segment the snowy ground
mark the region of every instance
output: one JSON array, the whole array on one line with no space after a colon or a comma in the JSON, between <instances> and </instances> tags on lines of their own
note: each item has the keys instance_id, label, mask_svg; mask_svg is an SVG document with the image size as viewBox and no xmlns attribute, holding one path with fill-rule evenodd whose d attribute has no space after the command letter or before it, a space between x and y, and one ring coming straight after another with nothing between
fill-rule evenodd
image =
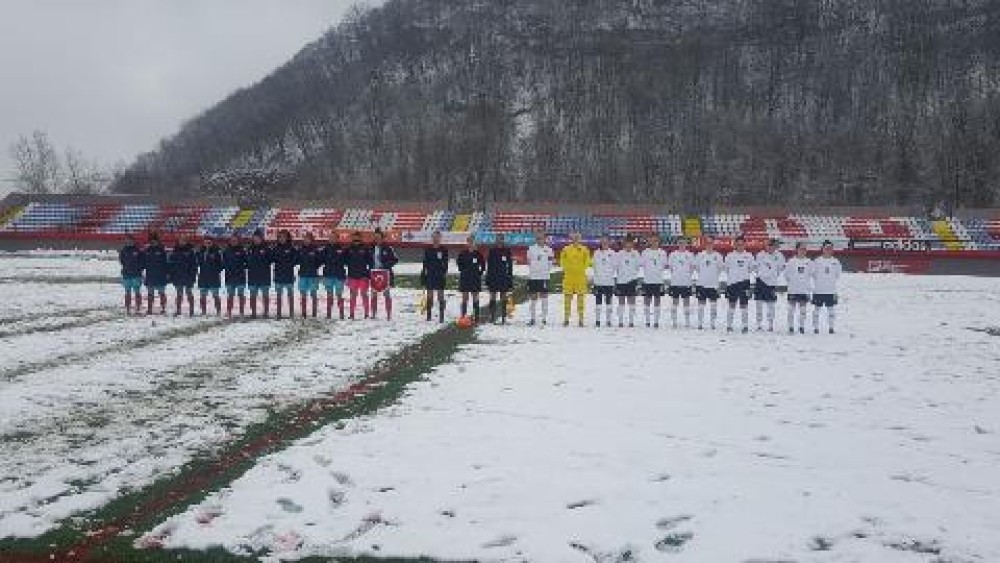
<instances>
[{"instance_id":1,"label":"snowy ground","mask_svg":"<svg viewBox=\"0 0 1000 563\"><path fill-rule=\"evenodd\" d=\"M417 319L415 293L398 291L398 318L395 322L283 321L228 322L214 318L126 318L119 309L120 291L115 285L77 281L54 283L40 281L115 274L116 264L87 258L0 258L3 299L0 303L0 537L38 536L72 514L104 505L123 491L140 487L240 434L248 425L262 421L269 412L345 388L378 361L433 329Z\"/></svg>"},{"instance_id":2,"label":"snowy ground","mask_svg":"<svg viewBox=\"0 0 1000 563\"><path fill-rule=\"evenodd\" d=\"M413 385L397 406L338 428L326 427L286 450L268 457L229 487L153 530L171 547L203 548L220 545L242 554L272 551L276 560L316 554L428 555L440 558L522 561L847 562L1000 562L1000 338L981 331L1000 319L1000 289L993 279L849 275L845 280L838 335L728 334L685 330L529 328L519 325L481 328L480 342L463 349L460 359Z\"/></svg>"}]
</instances>

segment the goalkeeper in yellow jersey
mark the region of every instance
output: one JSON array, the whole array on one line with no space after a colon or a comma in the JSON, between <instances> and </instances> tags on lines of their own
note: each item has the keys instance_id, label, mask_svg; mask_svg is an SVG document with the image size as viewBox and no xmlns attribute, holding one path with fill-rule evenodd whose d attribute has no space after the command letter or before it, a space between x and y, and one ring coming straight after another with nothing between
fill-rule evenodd
<instances>
[{"instance_id":1,"label":"goalkeeper in yellow jersey","mask_svg":"<svg viewBox=\"0 0 1000 563\"><path fill-rule=\"evenodd\" d=\"M588 292L588 284L585 271L591 266L591 257L590 250L581 243L581 234L575 231L571 236L571 243L562 249L559 260L559 264L563 271L564 319L564 327L569 325L571 313L573 296L576 296L578 320L579 326L584 326L584 309L585 299Z\"/></svg>"}]
</instances>

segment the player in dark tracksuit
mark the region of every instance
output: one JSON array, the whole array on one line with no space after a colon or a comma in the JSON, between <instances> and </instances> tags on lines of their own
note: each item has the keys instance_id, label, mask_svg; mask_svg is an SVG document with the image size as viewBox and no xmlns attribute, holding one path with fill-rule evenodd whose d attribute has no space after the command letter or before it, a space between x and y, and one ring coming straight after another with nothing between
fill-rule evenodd
<instances>
[{"instance_id":1,"label":"player in dark tracksuit","mask_svg":"<svg viewBox=\"0 0 1000 563\"><path fill-rule=\"evenodd\" d=\"M461 308L461 313L463 317L467 316L469 299L471 295L474 321L478 322L480 317L480 309L479 296L482 290L483 275L486 269L486 260L477 245L473 236L468 236L468 246L461 251L456 259L456 263L459 273L459 289L462 295Z\"/></svg>"},{"instance_id":2,"label":"player in dark tracksuit","mask_svg":"<svg viewBox=\"0 0 1000 563\"><path fill-rule=\"evenodd\" d=\"M350 319L355 319L356 298L360 295L366 319L369 318L369 300L368 291L370 287L370 276L373 263L373 254L371 248L363 244L360 233L353 233L352 242L345 251L343 256L347 274L347 282L350 292Z\"/></svg>"},{"instance_id":3,"label":"player in dark tracksuit","mask_svg":"<svg viewBox=\"0 0 1000 563\"><path fill-rule=\"evenodd\" d=\"M251 318L257 318L256 298L259 292L263 305L263 317L268 318L270 309L270 288L272 281L272 264L273 260L271 249L264 240L263 233L259 230L254 233L251 243L246 250L247 277L249 292Z\"/></svg>"},{"instance_id":4,"label":"player in dark tracksuit","mask_svg":"<svg viewBox=\"0 0 1000 563\"><path fill-rule=\"evenodd\" d=\"M212 293L216 315L221 317L222 311L220 291L222 284L222 273L225 267L222 251L212 239L208 239L205 245L197 255L198 273L198 285L200 296L200 311L202 315L206 315L207 303L207 294Z\"/></svg>"},{"instance_id":5,"label":"player in dark tracksuit","mask_svg":"<svg viewBox=\"0 0 1000 563\"><path fill-rule=\"evenodd\" d=\"M287 292L289 312L289 318L294 318L294 296L293 289L296 281L295 268L299 260L299 252L292 244L290 232L283 230L278 233L278 242L272 249L274 268L274 282L276 289L277 318L282 318L282 294Z\"/></svg>"},{"instance_id":6,"label":"player in dark tracksuit","mask_svg":"<svg viewBox=\"0 0 1000 563\"><path fill-rule=\"evenodd\" d=\"M245 315L245 297L247 282L247 256L246 251L238 236L234 235L227 246L222 251L227 299L227 318L232 316L234 301L234 296L238 296L240 317Z\"/></svg>"},{"instance_id":7,"label":"player in dark tracksuit","mask_svg":"<svg viewBox=\"0 0 1000 563\"><path fill-rule=\"evenodd\" d=\"M327 304L327 319L332 318L333 305L335 296L338 304L340 320L344 320L345 314L343 292L346 278L345 259L345 249L334 234L322 250L323 284L326 292Z\"/></svg>"},{"instance_id":8,"label":"player in dark tracksuit","mask_svg":"<svg viewBox=\"0 0 1000 563\"><path fill-rule=\"evenodd\" d=\"M143 265L143 251L137 246L134 236L126 235L125 244L119 251L119 260L121 267L121 284L125 291L125 305L128 316L132 314L133 294L135 301L135 313L139 315L141 308L141 292Z\"/></svg>"},{"instance_id":9,"label":"player in dark tracksuit","mask_svg":"<svg viewBox=\"0 0 1000 563\"><path fill-rule=\"evenodd\" d=\"M168 258L169 268L169 281L176 289L175 306L175 316L181 316L183 302L185 295L188 303L190 316L194 316L194 300L193 289L197 275L197 266L196 251L185 236L180 236L177 243L170 253Z\"/></svg>"},{"instance_id":10,"label":"player in dark tracksuit","mask_svg":"<svg viewBox=\"0 0 1000 563\"><path fill-rule=\"evenodd\" d=\"M448 249L441 245L441 233L437 231L432 234L432 245L425 249L420 277L426 292L426 320L431 321L435 295L436 293L438 301L438 321L443 324L446 305L444 289L445 290L449 259Z\"/></svg>"},{"instance_id":11,"label":"player in dark tracksuit","mask_svg":"<svg viewBox=\"0 0 1000 563\"><path fill-rule=\"evenodd\" d=\"M147 315L152 314L155 291L159 296L161 314L166 314L166 293L165 288L168 281L168 261L167 252L161 243L159 237L156 233L150 233L149 242L143 253L143 265L145 276L144 282L147 289Z\"/></svg>"},{"instance_id":12,"label":"player in dark tracksuit","mask_svg":"<svg viewBox=\"0 0 1000 563\"><path fill-rule=\"evenodd\" d=\"M513 256L510 248L505 245L503 234L497 234L496 245L490 249L487 258L486 285L491 294L489 305L491 322L497 322L497 301L499 297L501 323L506 324L507 309L506 305L508 292L513 289Z\"/></svg>"},{"instance_id":13,"label":"player in dark tracksuit","mask_svg":"<svg viewBox=\"0 0 1000 563\"><path fill-rule=\"evenodd\" d=\"M301 315L304 319L307 315L307 296L311 296L312 310L312 317L317 317L319 278L319 269L323 263L323 250L315 244L314 236L310 233L306 233L304 237L304 243L298 250L300 305Z\"/></svg>"},{"instance_id":14,"label":"player in dark tracksuit","mask_svg":"<svg viewBox=\"0 0 1000 563\"><path fill-rule=\"evenodd\" d=\"M384 270L388 271L388 279L385 288L381 290L376 289L373 284L371 295L371 315L374 319L377 315L378 305L377 301L378 293L383 293L385 304L387 319L391 319L392 311L392 304L391 289L393 281L393 269L399 261L395 251L390 245L386 244L384 235L380 230L376 230L374 236L374 245L372 250L373 260L373 270Z\"/></svg>"}]
</instances>

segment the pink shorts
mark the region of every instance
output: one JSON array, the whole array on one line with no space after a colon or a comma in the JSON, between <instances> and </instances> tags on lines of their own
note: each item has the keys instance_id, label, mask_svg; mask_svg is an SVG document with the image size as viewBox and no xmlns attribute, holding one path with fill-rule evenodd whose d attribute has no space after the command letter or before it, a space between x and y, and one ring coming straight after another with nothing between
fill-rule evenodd
<instances>
[{"instance_id":1,"label":"pink shorts","mask_svg":"<svg viewBox=\"0 0 1000 563\"><path fill-rule=\"evenodd\" d=\"M370 283L368 279L357 279L349 278L347 281L347 285L350 290L355 291L359 291L363 292L368 291Z\"/></svg>"}]
</instances>

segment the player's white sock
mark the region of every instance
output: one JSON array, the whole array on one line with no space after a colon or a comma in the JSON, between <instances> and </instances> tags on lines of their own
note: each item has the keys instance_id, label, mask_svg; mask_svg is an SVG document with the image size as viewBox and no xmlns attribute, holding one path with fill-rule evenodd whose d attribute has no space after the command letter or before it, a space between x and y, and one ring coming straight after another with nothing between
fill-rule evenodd
<instances>
[{"instance_id":1,"label":"player's white sock","mask_svg":"<svg viewBox=\"0 0 1000 563\"><path fill-rule=\"evenodd\" d=\"M767 312L767 317L769 331L774 329L774 324L776 308L776 303L772 301L766 304Z\"/></svg>"},{"instance_id":2,"label":"player's white sock","mask_svg":"<svg viewBox=\"0 0 1000 563\"><path fill-rule=\"evenodd\" d=\"M703 326L703 322L705 309L705 304L699 303L697 307L698 309L697 314L699 328Z\"/></svg>"},{"instance_id":3,"label":"player's white sock","mask_svg":"<svg viewBox=\"0 0 1000 563\"><path fill-rule=\"evenodd\" d=\"M733 328L734 308L731 304L727 309L726 320L727 324L727 328L731 330Z\"/></svg>"},{"instance_id":4,"label":"player's white sock","mask_svg":"<svg viewBox=\"0 0 1000 563\"><path fill-rule=\"evenodd\" d=\"M742 326L744 329L748 328L749 322L749 308L741 308L741 312Z\"/></svg>"},{"instance_id":5,"label":"player's white sock","mask_svg":"<svg viewBox=\"0 0 1000 563\"><path fill-rule=\"evenodd\" d=\"M547 322L548 314L548 308L549 300L547 296L544 296L541 300L542 322Z\"/></svg>"},{"instance_id":6,"label":"player's white sock","mask_svg":"<svg viewBox=\"0 0 1000 563\"><path fill-rule=\"evenodd\" d=\"M636 312L636 304L634 303L630 303L629 306L629 325L634 324L634 320Z\"/></svg>"},{"instance_id":7,"label":"player's white sock","mask_svg":"<svg viewBox=\"0 0 1000 563\"><path fill-rule=\"evenodd\" d=\"M655 305L654 308L654 324L659 325L661 317L661 306L659 305Z\"/></svg>"},{"instance_id":8,"label":"player's white sock","mask_svg":"<svg viewBox=\"0 0 1000 563\"><path fill-rule=\"evenodd\" d=\"M828 315L829 329L833 331L835 327L836 311L836 307L832 306L828 308Z\"/></svg>"},{"instance_id":9,"label":"player's white sock","mask_svg":"<svg viewBox=\"0 0 1000 563\"><path fill-rule=\"evenodd\" d=\"M601 318L602 306L599 302L595 306L595 311L596 317L595 317L598 322L600 322Z\"/></svg>"},{"instance_id":10,"label":"player's white sock","mask_svg":"<svg viewBox=\"0 0 1000 563\"><path fill-rule=\"evenodd\" d=\"M671 307L671 316L672 324L675 328L677 326L678 312L678 304L674 303Z\"/></svg>"},{"instance_id":11,"label":"player's white sock","mask_svg":"<svg viewBox=\"0 0 1000 563\"><path fill-rule=\"evenodd\" d=\"M755 302L756 313L756 317L757 325L758 329L762 328L763 324L763 313L764 303L760 299Z\"/></svg>"},{"instance_id":12,"label":"player's white sock","mask_svg":"<svg viewBox=\"0 0 1000 563\"><path fill-rule=\"evenodd\" d=\"M606 306L606 322L609 326L612 322L613 307L610 301L609 301Z\"/></svg>"},{"instance_id":13,"label":"player's white sock","mask_svg":"<svg viewBox=\"0 0 1000 563\"><path fill-rule=\"evenodd\" d=\"M618 316L619 324L623 324L624 322L625 305L620 302L619 301L618 310Z\"/></svg>"},{"instance_id":14,"label":"player's white sock","mask_svg":"<svg viewBox=\"0 0 1000 563\"><path fill-rule=\"evenodd\" d=\"M717 310L718 306L716 301L712 301L710 305L710 318L711 326L714 330L718 314Z\"/></svg>"},{"instance_id":15,"label":"player's white sock","mask_svg":"<svg viewBox=\"0 0 1000 563\"><path fill-rule=\"evenodd\" d=\"M537 299L533 296L530 301L529 309L530 313L530 320L533 324L536 320L536 309Z\"/></svg>"},{"instance_id":16,"label":"player's white sock","mask_svg":"<svg viewBox=\"0 0 1000 563\"><path fill-rule=\"evenodd\" d=\"M647 325L650 324L651 317L651 313L649 304L644 302L643 307L644 311L644 315L645 321Z\"/></svg>"},{"instance_id":17,"label":"player's white sock","mask_svg":"<svg viewBox=\"0 0 1000 563\"><path fill-rule=\"evenodd\" d=\"M794 303L790 303L788 308L787 317L788 328L794 330L795 326L795 312L796 306Z\"/></svg>"},{"instance_id":18,"label":"player's white sock","mask_svg":"<svg viewBox=\"0 0 1000 563\"><path fill-rule=\"evenodd\" d=\"M807 310L807 305L803 303L798 303L799 311L799 327L804 330L806 324Z\"/></svg>"},{"instance_id":19,"label":"player's white sock","mask_svg":"<svg viewBox=\"0 0 1000 563\"><path fill-rule=\"evenodd\" d=\"M813 314L813 326L814 330L818 330L819 326L820 311L820 307L814 305Z\"/></svg>"},{"instance_id":20,"label":"player's white sock","mask_svg":"<svg viewBox=\"0 0 1000 563\"><path fill-rule=\"evenodd\" d=\"M685 326L689 328L690 326L691 308L689 303L686 303L684 307Z\"/></svg>"}]
</instances>

